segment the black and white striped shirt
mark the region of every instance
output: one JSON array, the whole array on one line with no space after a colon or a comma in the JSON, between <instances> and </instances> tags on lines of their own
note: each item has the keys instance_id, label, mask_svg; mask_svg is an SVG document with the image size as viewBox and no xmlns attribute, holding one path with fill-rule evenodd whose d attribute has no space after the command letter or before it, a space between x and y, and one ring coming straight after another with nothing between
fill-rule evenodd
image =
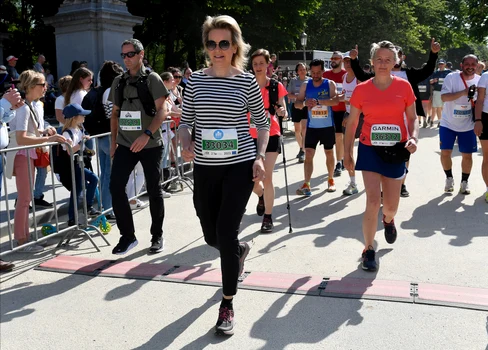
<instances>
[{"instance_id":1,"label":"black and white striped shirt","mask_svg":"<svg viewBox=\"0 0 488 350\"><path fill-rule=\"evenodd\" d=\"M204 165L227 165L255 159L256 149L249 132L249 124L247 114L249 110L258 130L270 130L266 119L262 96L254 75L247 73L242 73L232 77L221 78L208 75L201 71L192 74L186 86L185 90L180 128L195 128L195 164ZM204 157L202 150L202 133L203 129L236 129L238 140L238 154L223 158L214 158Z\"/></svg>"}]
</instances>

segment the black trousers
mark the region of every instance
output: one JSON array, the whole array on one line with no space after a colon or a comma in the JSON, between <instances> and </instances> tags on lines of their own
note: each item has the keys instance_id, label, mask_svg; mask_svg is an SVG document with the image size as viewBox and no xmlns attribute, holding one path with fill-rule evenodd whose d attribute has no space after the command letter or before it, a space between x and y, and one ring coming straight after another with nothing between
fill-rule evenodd
<instances>
[{"instance_id":1,"label":"black trousers","mask_svg":"<svg viewBox=\"0 0 488 350\"><path fill-rule=\"evenodd\" d=\"M194 164L194 205L201 224L206 243L220 251L223 291L223 295L232 296L236 294L239 275L239 267L240 249L238 235L241 221L253 188L252 173L253 161L247 161L236 164L221 166L206 166Z\"/></svg>"},{"instance_id":2,"label":"black trousers","mask_svg":"<svg viewBox=\"0 0 488 350\"><path fill-rule=\"evenodd\" d=\"M154 240L162 237L163 231L164 210L163 193L160 185L161 175L162 147L157 147L144 149L137 153L132 152L128 147L118 145L113 158L112 168L110 182L110 190L112 198L113 209L121 235L127 238L131 238L135 236L135 231L133 218L126 191L126 186L130 175L136 164L140 161L143 168L146 182L146 188L149 196L150 212L152 222L150 232Z\"/></svg>"}]
</instances>

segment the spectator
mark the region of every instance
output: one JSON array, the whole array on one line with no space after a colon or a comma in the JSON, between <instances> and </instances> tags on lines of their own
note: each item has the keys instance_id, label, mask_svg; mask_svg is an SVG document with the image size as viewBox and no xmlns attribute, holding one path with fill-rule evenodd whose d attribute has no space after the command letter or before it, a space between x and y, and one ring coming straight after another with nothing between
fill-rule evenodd
<instances>
[{"instance_id":1,"label":"spectator","mask_svg":"<svg viewBox=\"0 0 488 350\"><path fill-rule=\"evenodd\" d=\"M6 60L7 60L8 64L7 71L11 80L18 80L19 78L19 74L16 69L15 67L17 63L18 60L19 59L14 56L10 55L12 56L8 56Z\"/></svg>"},{"instance_id":2,"label":"spectator","mask_svg":"<svg viewBox=\"0 0 488 350\"><path fill-rule=\"evenodd\" d=\"M37 145L47 142L66 142L64 137L55 133L52 129L44 130L39 117L36 113L32 103L38 100L45 94L46 88L45 76L32 70L26 70L20 76L19 89L25 92L25 105L19 108L16 112L16 117L10 124L12 137L11 138L9 148L13 148L19 146L26 146ZM6 175L9 179L15 174L18 196L18 200L15 212L14 223L14 236L20 247L29 241L29 203L31 200L31 195L29 182L32 182L34 178L34 159L37 159L36 150L33 148L28 150L23 150L16 152L8 152L7 159ZM24 252L39 252L45 249L41 246L33 244L23 249ZM28 151L30 159L26 156ZM30 175L28 169L31 168Z\"/></svg>"},{"instance_id":3,"label":"spectator","mask_svg":"<svg viewBox=\"0 0 488 350\"><path fill-rule=\"evenodd\" d=\"M54 77L51 73L50 69L46 69L45 71L46 81L48 84L48 88L50 89L54 89L55 87L54 81Z\"/></svg>"},{"instance_id":4,"label":"spectator","mask_svg":"<svg viewBox=\"0 0 488 350\"><path fill-rule=\"evenodd\" d=\"M69 75L72 76L73 76L74 72L79 68L80 68L80 62L75 60L75 61L72 62L71 66L71 70Z\"/></svg>"},{"instance_id":5,"label":"spectator","mask_svg":"<svg viewBox=\"0 0 488 350\"><path fill-rule=\"evenodd\" d=\"M64 125L64 118L63 113L62 113L65 105L64 100L65 102L65 95L68 88L72 79L73 78L69 75L68 75L61 78L58 83L59 88L61 91L61 95L56 98L55 103L55 113L56 119L59 123L61 127Z\"/></svg>"},{"instance_id":6,"label":"spectator","mask_svg":"<svg viewBox=\"0 0 488 350\"><path fill-rule=\"evenodd\" d=\"M40 73L45 74L45 69L44 71L43 64L45 63L45 59L46 60L44 55L39 55L36 63L33 68L34 70L35 71Z\"/></svg>"},{"instance_id":7,"label":"spectator","mask_svg":"<svg viewBox=\"0 0 488 350\"><path fill-rule=\"evenodd\" d=\"M91 82L92 84L93 74L90 70L86 68L81 67L75 71L72 77L72 79L68 88L65 95L65 101L64 106L67 106L68 104L75 103L81 105L84 97L86 96L87 92L90 88Z\"/></svg>"}]
</instances>

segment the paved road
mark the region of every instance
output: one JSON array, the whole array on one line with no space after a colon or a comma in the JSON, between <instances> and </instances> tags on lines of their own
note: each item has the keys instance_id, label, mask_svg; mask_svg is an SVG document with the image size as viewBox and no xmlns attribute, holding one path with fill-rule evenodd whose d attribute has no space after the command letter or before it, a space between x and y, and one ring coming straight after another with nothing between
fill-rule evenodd
<instances>
[{"instance_id":1,"label":"paved road","mask_svg":"<svg viewBox=\"0 0 488 350\"><path fill-rule=\"evenodd\" d=\"M52 250L33 256L14 254L7 256L20 266L11 273L2 275L0 301L1 349L37 348L54 349L164 349L239 348L252 349L308 349L312 348L351 349L375 348L382 349L488 349L488 312L457 308L359 299L339 299L245 290L240 290L235 301L237 327L235 335L229 339L216 338L212 333L221 293L217 287L128 279L72 275L32 270L41 262L53 257ZM485 187L480 175L481 155L476 153L470 182L472 194L468 196L443 194L444 176L439 159L437 129L422 129L418 153L413 156L407 184L411 197L402 199L396 221L400 236L394 245L387 245L379 226L377 238L379 269L374 275L358 269L362 244L361 221L365 203L364 190L354 197L343 197L341 193L348 180L344 175L336 180L338 192L326 193L325 158L321 151L316 155L312 198L298 198L294 193L303 181L303 167L294 160L297 148L291 137L287 137L288 174L294 233L289 234L282 164L275 173L276 196L275 233L267 235L259 234L260 220L255 214L256 197L252 197L243 220L241 238L255 243L246 263L246 270L415 282L422 282L488 289L488 270L486 266L486 248L488 244L488 205L482 198ZM148 208L134 215L140 244L122 260L196 266L204 268L219 267L218 253L204 244L200 227L193 208L190 191L186 190L167 200L165 225L166 247L164 253L148 256L150 215ZM110 259L119 258L110 254L111 248L103 246L99 254L86 242L75 240L70 248L55 251L60 254ZM453 171L457 188L460 180L460 155L455 151ZM113 245L119 240L116 226L107 237Z\"/></svg>"}]
</instances>

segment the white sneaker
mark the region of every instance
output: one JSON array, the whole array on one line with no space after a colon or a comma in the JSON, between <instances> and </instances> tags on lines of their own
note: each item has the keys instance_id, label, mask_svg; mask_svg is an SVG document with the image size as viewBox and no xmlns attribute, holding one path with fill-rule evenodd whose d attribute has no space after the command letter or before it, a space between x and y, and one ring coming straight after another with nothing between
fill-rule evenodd
<instances>
[{"instance_id":1,"label":"white sneaker","mask_svg":"<svg viewBox=\"0 0 488 350\"><path fill-rule=\"evenodd\" d=\"M344 191L343 189L343 194L347 196L351 195L356 194L358 193L358 189L356 184L349 182L348 186Z\"/></svg>"},{"instance_id":2,"label":"white sneaker","mask_svg":"<svg viewBox=\"0 0 488 350\"><path fill-rule=\"evenodd\" d=\"M470 194L470 190L467 181L462 181L461 184L459 192L460 194L464 194L466 195Z\"/></svg>"},{"instance_id":3,"label":"white sneaker","mask_svg":"<svg viewBox=\"0 0 488 350\"><path fill-rule=\"evenodd\" d=\"M135 210L147 208L149 206L149 202L142 201L138 199L137 198L136 203L130 203L130 206L131 210Z\"/></svg>"},{"instance_id":4,"label":"white sneaker","mask_svg":"<svg viewBox=\"0 0 488 350\"><path fill-rule=\"evenodd\" d=\"M446 180L445 185L445 189L443 190L447 193L448 192L453 192L454 190L454 179L452 177L448 177Z\"/></svg>"},{"instance_id":5,"label":"white sneaker","mask_svg":"<svg viewBox=\"0 0 488 350\"><path fill-rule=\"evenodd\" d=\"M170 198L171 197L171 193L164 191L163 192L163 198Z\"/></svg>"},{"instance_id":6,"label":"white sneaker","mask_svg":"<svg viewBox=\"0 0 488 350\"><path fill-rule=\"evenodd\" d=\"M44 251L44 247L40 246L41 245L34 244L21 249L19 251L26 253L36 253Z\"/></svg>"}]
</instances>

